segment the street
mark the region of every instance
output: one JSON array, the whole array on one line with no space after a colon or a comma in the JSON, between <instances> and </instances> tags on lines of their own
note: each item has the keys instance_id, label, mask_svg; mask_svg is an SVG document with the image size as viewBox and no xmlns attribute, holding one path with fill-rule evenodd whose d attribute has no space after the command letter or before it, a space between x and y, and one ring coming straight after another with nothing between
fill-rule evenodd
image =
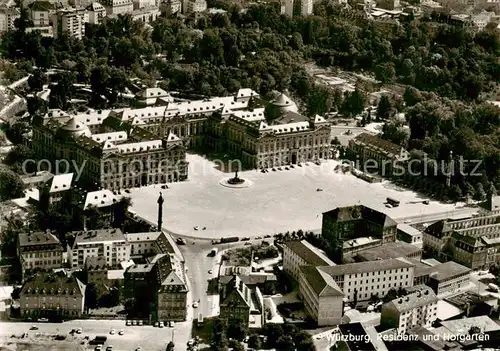
<instances>
[{"instance_id":1,"label":"street","mask_svg":"<svg viewBox=\"0 0 500 351\"><path fill-rule=\"evenodd\" d=\"M75 334L75 345L80 343L85 336L89 336L90 341L98 335L102 335L107 337L106 346L113 345L113 351L126 351L135 350L140 346L143 350L154 351L164 351L168 343L174 338L175 350L185 350L187 341L191 338L190 333L190 322L175 323L174 328L165 328L161 329L153 326L126 326L124 320L75 320L62 323L46 323L4 322L0 323L0 337L4 340L15 334L19 336L28 332L29 338L20 340L27 341L36 340L36 334L67 335L73 329L82 328L82 334ZM115 335L110 335L111 328L116 330ZM93 350L94 346L88 345L86 350ZM38 330L30 330L33 325L37 326ZM124 335L117 335L120 330L124 330ZM58 340L53 342L57 344Z\"/></svg>"}]
</instances>

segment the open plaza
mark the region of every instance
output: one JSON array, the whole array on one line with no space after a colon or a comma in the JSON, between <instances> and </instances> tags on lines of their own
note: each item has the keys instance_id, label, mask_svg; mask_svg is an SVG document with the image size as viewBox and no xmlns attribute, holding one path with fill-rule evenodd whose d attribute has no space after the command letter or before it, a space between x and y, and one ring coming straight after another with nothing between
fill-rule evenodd
<instances>
[{"instance_id":1,"label":"open plaza","mask_svg":"<svg viewBox=\"0 0 500 351\"><path fill-rule=\"evenodd\" d=\"M215 163L199 155L190 154L186 157L189 164L189 175L187 181L169 184L166 190L157 185L139 188L131 190L132 210L138 215L154 223L157 223L157 198L161 191L165 200L163 206L163 227L177 234L195 237L218 238L228 236L258 236L302 229L318 231L321 227L322 213L337 207L361 204L385 212L396 220L405 218L423 216L446 212L448 216L453 217L459 206L431 201L429 205L422 204L423 198L415 192L402 189L387 181L379 183L368 183L348 173L344 174L333 171L339 162L332 160L323 161L321 165L310 163L287 170L263 172L256 170L238 172L238 176L252 184L248 187L234 188L222 186L220 181L234 176L235 165L231 173L223 172L217 168ZM396 208L385 208L385 204L387 196L399 200L402 204Z\"/></svg>"}]
</instances>

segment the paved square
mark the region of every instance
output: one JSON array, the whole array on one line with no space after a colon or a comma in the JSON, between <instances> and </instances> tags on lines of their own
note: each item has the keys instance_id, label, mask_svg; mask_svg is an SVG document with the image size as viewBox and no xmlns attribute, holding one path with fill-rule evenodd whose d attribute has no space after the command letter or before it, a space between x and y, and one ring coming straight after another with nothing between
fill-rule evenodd
<instances>
[{"instance_id":1,"label":"paved square","mask_svg":"<svg viewBox=\"0 0 500 351\"><path fill-rule=\"evenodd\" d=\"M234 175L224 173L215 168L215 164L200 156L191 154L187 156L189 163L189 179L184 182L169 184L169 189L161 189L159 185L133 189L130 194L133 203L132 210L142 217L155 223L157 222L157 200L160 190L165 198L164 206L163 227L175 233L196 237L218 238L226 236L253 236L298 230L318 230L321 226L321 214L336 207L362 204L387 213L394 219L449 211L451 217L456 206L433 201L428 205L410 203L423 200L417 193L398 188L389 182L371 184L348 174L340 174L333 171L338 162L333 160L326 161L320 166L311 163L292 169L266 173L254 170L240 172L238 177L252 181L252 185L248 188L234 189L220 185L220 180ZM383 204L388 196L402 201L400 207L389 209ZM199 227L198 231L194 230L195 225ZM324 191L316 191L319 187Z\"/></svg>"}]
</instances>

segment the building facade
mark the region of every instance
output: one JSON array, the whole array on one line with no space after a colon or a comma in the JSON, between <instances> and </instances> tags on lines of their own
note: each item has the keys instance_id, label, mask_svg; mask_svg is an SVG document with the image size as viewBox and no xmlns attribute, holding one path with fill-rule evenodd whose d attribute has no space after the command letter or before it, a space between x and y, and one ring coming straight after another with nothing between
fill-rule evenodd
<instances>
[{"instance_id":1,"label":"building facade","mask_svg":"<svg viewBox=\"0 0 500 351\"><path fill-rule=\"evenodd\" d=\"M89 22L89 13L85 9L67 8L66 9L58 10L52 17L53 32L54 38L57 38L63 33L80 40L85 36L85 24Z\"/></svg>"},{"instance_id":2,"label":"building facade","mask_svg":"<svg viewBox=\"0 0 500 351\"><path fill-rule=\"evenodd\" d=\"M323 213L322 226L322 237L328 242L329 252L329 256L338 258L336 263L342 263L344 254L353 254L357 251L391 242L395 242L397 233L397 223L386 214L364 206L356 205L358 206L342 207ZM369 245L358 245L355 241L361 239L365 239Z\"/></svg>"},{"instance_id":3,"label":"building facade","mask_svg":"<svg viewBox=\"0 0 500 351\"><path fill-rule=\"evenodd\" d=\"M23 233L19 233L17 244L17 253L22 267L23 273L27 270L38 269L48 270L61 267L63 263L63 248L58 238L48 230L47 232Z\"/></svg>"},{"instance_id":4,"label":"building facade","mask_svg":"<svg viewBox=\"0 0 500 351\"><path fill-rule=\"evenodd\" d=\"M432 268L436 270L430 274L429 282L427 283L435 292L438 296L440 295L454 293L459 291L462 289L467 288L470 282L470 277L471 269L453 261L448 261Z\"/></svg>"},{"instance_id":5,"label":"building facade","mask_svg":"<svg viewBox=\"0 0 500 351\"><path fill-rule=\"evenodd\" d=\"M496 212L491 214L460 220L445 220L439 221L429 226L423 233L423 242L424 248L432 252L446 260L449 259L456 261L472 269L487 269L494 264L500 262L500 225L499 216Z\"/></svg>"},{"instance_id":6,"label":"building facade","mask_svg":"<svg viewBox=\"0 0 500 351\"><path fill-rule=\"evenodd\" d=\"M51 17L56 11L54 6L48 1L35 1L28 6L28 13L34 27L48 27L51 23Z\"/></svg>"},{"instance_id":7,"label":"building facade","mask_svg":"<svg viewBox=\"0 0 500 351\"><path fill-rule=\"evenodd\" d=\"M408 330L418 326L427 328L431 328L437 317L437 308L438 298L432 289L428 288L422 288L424 289L393 300L383 305L381 311L381 325L384 329L397 328L398 334L406 334Z\"/></svg>"},{"instance_id":8,"label":"building facade","mask_svg":"<svg viewBox=\"0 0 500 351\"><path fill-rule=\"evenodd\" d=\"M108 15L112 15L132 13L134 9L134 7L133 0L103 0L99 2L105 7L105 8Z\"/></svg>"},{"instance_id":9,"label":"building facade","mask_svg":"<svg viewBox=\"0 0 500 351\"><path fill-rule=\"evenodd\" d=\"M68 258L73 268L83 268L88 257L104 257L108 266L116 266L121 262L130 260L130 246L120 229L102 229L97 230L74 232L72 233L75 237L73 245L68 250Z\"/></svg>"},{"instance_id":10,"label":"building facade","mask_svg":"<svg viewBox=\"0 0 500 351\"><path fill-rule=\"evenodd\" d=\"M183 14L187 14L201 12L205 11L207 8L207 2L204 0L184 0Z\"/></svg>"},{"instance_id":11,"label":"building facade","mask_svg":"<svg viewBox=\"0 0 500 351\"><path fill-rule=\"evenodd\" d=\"M299 278L299 295L303 302L306 312L316 322L319 327L337 325L341 324L344 310L344 295L337 284L331 276L323 271L319 267L311 266L301 266Z\"/></svg>"},{"instance_id":12,"label":"building facade","mask_svg":"<svg viewBox=\"0 0 500 351\"><path fill-rule=\"evenodd\" d=\"M369 300L374 295L381 298L386 295L390 289L396 289L409 287L413 286L414 278L414 265L402 258L391 259L357 263L345 264L334 266L319 267L319 269L331 276L345 296L347 302L356 302Z\"/></svg>"},{"instance_id":13,"label":"building facade","mask_svg":"<svg viewBox=\"0 0 500 351\"><path fill-rule=\"evenodd\" d=\"M81 317L84 311L85 293L85 285L75 278L59 274L39 274L24 283L20 296L20 308L22 317L26 319L36 320L40 318L58 319L77 318Z\"/></svg>"},{"instance_id":14,"label":"building facade","mask_svg":"<svg viewBox=\"0 0 500 351\"><path fill-rule=\"evenodd\" d=\"M288 241L283 244L283 270L296 280L299 281L300 269L301 266L318 266L335 265L335 263L329 259L326 255L305 240L300 241Z\"/></svg>"},{"instance_id":15,"label":"building facade","mask_svg":"<svg viewBox=\"0 0 500 351\"><path fill-rule=\"evenodd\" d=\"M89 23L96 25L101 24L103 20L106 16L107 14L106 9L104 6L97 2L92 2L94 3L89 4L86 9L89 15Z\"/></svg>"}]
</instances>

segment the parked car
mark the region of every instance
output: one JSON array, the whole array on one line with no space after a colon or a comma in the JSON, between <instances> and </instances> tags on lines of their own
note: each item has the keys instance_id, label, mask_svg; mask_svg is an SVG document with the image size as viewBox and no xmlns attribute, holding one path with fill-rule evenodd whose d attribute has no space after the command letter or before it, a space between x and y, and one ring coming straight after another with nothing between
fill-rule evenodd
<instances>
[{"instance_id":1,"label":"parked car","mask_svg":"<svg viewBox=\"0 0 500 351\"><path fill-rule=\"evenodd\" d=\"M112 345L108 345L106 349L106 351L112 351L113 350L113 346Z\"/></svg>"},{"instance_id":2,"label":"parked car","mask_svg":"<svg viewBox=\"0 0 500 351\"><path fill-rule=\"evenodd\" d=\"M102 345L98 345L95 347L95 351L101 351L102 349Z\"/></svg>"},{"instance_id":3,"label":"parked car","mask_svg":"<svg viewBox=\"0 0 500 351\"><path fill-rule=\"evenodd\" d=\"M194 302L192 306L194 307L192 308L198 308L198 303L196 302Z\"/></svg>"},{"instance_id":4,"label":"parked car","mask_svg":"<svg viewBox=\"0 0 500 351\"><path fill-rule=\"evenodd\" d=\"M143 325L143 321L141 320L139 320L138 325L141 326Z\"/></svg>"},{"instance_id":5,"label":"parked car","mask_svg":"<svg viewBox=\"0 0 500 351\"><path fill-rule=\"evenodd\" d=\"M110 331L110 335L114 335L116 332L116 330L115 329L111 329Z\"/></svg>"},{"instance_id":6,"label":"parked car","mask_svg":"<svg viewBox=\"0 0 500 351\"><path fill-rule=\"evenodd\" d=\"M134 321L133 319L132 324L134 326L138 325L138 323L135 319Z\"/></svg>"},{"instance_id":7,"label":"parked car","mask_svg":"<svg viewBox=\"0 0 500 351\"><path fill-rule=\"evenodd\" d=\"M194 228L193 229L197 231L198 229L199 231L199 226L194 226Z\"/></svg>"},{"instance_id":8,"label":"parked car","mask_svg":"<svg viewBox=\"0 0 500 351\"><path fill-rule=\"evenodd\" d=\"M285 167L285 170L289 170L289 167Z\"/></svg>"},{"instance_id":9,"label":"parked car","mask_svg":"<svg viewBox=\"0 0 500 351\"><path fill-rule=\"evenodd\" d=\"M128 189L123 190L126 192L124 193L130 194L130 190Z\"/></svg>"},{"instance_id":10,"label":"parked car","mask_svg":"<svg viewBox=\"0 0 500 351\"><path fill-rule=\"evenodd\" d=\"M120 330L118 334L120 335L124 335L124 330L122 330L124 329Z\"/></svg>"},{"instance_id":11,"label":"parked car","mask_svg":"<svg viewBox=\"0 0 500 351\"><path fill-rule=\"evenodd\" d=\"M163 328L164 326L164 322L159 322L158 326L160 327L158 328Z\"/></svg>"},{"instance_id":12,"label":"parked car","mask_svg":"<svg viewBox=\"0 0 500 351\"><path fill-rule=\"evenodd\" d=\"M131 321L129 320L126 321L126 326L130 326L131 325Z\"/></svg>"},{"instance_id":13,"label":"parked car","mask_svg":"<svg viewBox=\"0 0 500 351\"><path fill-rule=\"evenodd\" d=\"M270 238L273 236L269 235L265 235L264 238Z\"/></svg>"},{"instance_id":14,"label":"parked car","mask_svg":"<svg viewBox=\"0 0 500 351\"><path fill-rule=\"evenodd\" d=\"M240 240L242 241L248 241L251 239L249 237L245 237Z\"/></svg>"},{"instance_id":15,"label":"parked car","mask_svg":"<svg viewBox=\"0 0 500 351\"><path fill-rule=\"evenodd\" d=\"M175 324L173 321L169 321L169 327L173 328Z\"/></svg>"},{"instance_id":16,"label":"parked car","mask_svg":"<svg viewBox=\"0 0 500 351\"><path fill-rule=\"evenodd\" d=\"M32 325L30 329L31 330L38 330L38 327L36 325Z\"/></svg>"},{"instance_id":17,"label":"parked car","mask_svg":"<svg viewBox=\"0 0 500 351\"><path fill-rule=\"evenodd\" d=\"M210 269L208 272L208 274L213 274L213 271Z\"/></svg>"},{"instance_id":18,"label":"parked car","mask_svg":"<svg viewBox=\"0 0 500 351\"><path fill-rule=\"evenodd\" d=\"M82 334L83 330L82 328L78 328L76 331L77 334Z\"/></svg>"},{"instance_id":19,"label":"parked car","mask_svg":"<svg viewBox=\"0 0 500 351\"><path fill-rule=\"evenodd\" d=\"M40 318L39 317L38 322L48 322L50 321L46 318Z\"/></svg>"},{"instance_id":20,"label":"parked car","mask_svg":"<svg viewBox=\"0 0 500 351\"><path fill-rule=\"evenodd\" d=\"M138 346L140 347L137 347L135 351L142 351L142 347Z\"/></svg>"}]
</instances>

